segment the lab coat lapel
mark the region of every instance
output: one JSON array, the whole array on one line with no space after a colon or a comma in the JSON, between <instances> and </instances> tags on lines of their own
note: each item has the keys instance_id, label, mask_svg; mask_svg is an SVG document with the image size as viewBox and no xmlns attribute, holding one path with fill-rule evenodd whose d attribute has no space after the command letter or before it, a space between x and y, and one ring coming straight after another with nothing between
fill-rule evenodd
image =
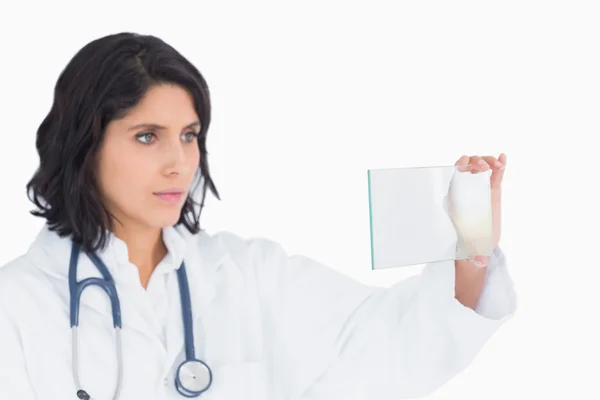
<instances>
[{"instance_id":1,"label":"lab coat lapel","mask_svg":"<svg viewBox=\"0 0 600 400\"><path fill-rule=\"evenodd\" d=\"M128 270L124 268L116 272L112 269L111 273L115 282L120 305L122 325L122 329L132 329L148 337L154 337L161 329L153 318L144 318L145 313L153 311L147 309L149 305L140 301L140 296L136 295L135 290L143 290L139 284L139 278L135 269ZM109 324L112 328L113 321L111 304L107 293L98 286L88 286L82 294L80 302L80 323L85 324L86 317L85 313L91 310L102 315L107 321L101 325ZM78 283L89 277L102 277L96 267L83 252L79 257L78 274ZM112 261L110 255L105 253L100 256L107 265Z\"/></svg>"}]
</instances>

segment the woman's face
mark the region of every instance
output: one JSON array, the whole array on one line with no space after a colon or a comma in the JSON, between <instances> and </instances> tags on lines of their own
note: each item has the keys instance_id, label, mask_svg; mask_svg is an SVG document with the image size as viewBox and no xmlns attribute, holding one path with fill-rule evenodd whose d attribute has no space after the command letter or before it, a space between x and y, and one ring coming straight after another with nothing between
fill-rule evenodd
<instances>
[{"instance_id":1,"label":"woman's face","mask_svg":"<svg viewBox=\"0 0 600 400\"><path fill-rule=\"evenodd\" d=\"M199 166L200 155L196 137L200 129L200 122L194 108L191 95L183 88L173 85L160 85L152 87L139 104L122 119L110 122L106 129L103 143L99 152L98 181L105 205L108 209L125 227L132 226L139 228L161 228L174 225L179 220L180 214Z\"/></svg>"}]
</instances>

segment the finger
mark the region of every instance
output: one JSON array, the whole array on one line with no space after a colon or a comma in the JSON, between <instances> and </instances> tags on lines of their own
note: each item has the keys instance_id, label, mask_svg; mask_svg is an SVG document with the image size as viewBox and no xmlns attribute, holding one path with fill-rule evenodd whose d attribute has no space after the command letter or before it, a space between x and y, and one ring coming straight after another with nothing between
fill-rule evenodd
<instances>
[{"instance_id":1,"label":"finger","mask_svg":"<svg viewBox=\"0 0 600 400\"><path fill-rule=\"evenodd\" d=\"M469 170L471 168L469 164L470 158L469 156L465 155L463 155L455 164L458 168L459 172L465 172Z\"/></svg>"},{"instance_id":2,"label":"finger","mask_svg":"<svg viewBox=\"0 0 600 400\"><path fill-rule=\"evenodd\" d=\"M498 160L495 157L491 156L483 156L482 158L492 169L493 170L503 169L504 167L504 165Z\"/></svg>"},{"instance_id":3,"label":"finger","mask_svg":"<svg viewBox=\"0 0 600 400\"><path fill-rule=\"evenodd\" d=\"M488 257L486 256L477 256L468 260L477 267L479 268L486 267L488 264Z\"/></svg>"},{"instance_id":4,"label":"finger","mask_svg":"<svg viewBox=\"0 0 600 400\"><path fill-rule=\"evenodd\" d=\"M499 160L505 167L506 163L506 155L503 153L501 153L499 157Z\"/></svg>"},{"instance_id":5,"label":"finger","mask_svg":"<svg viewBox=\"0 0 600 400\"><path fill-rule=\"evenodd\" d=\"M503 178L505 170L506 162L506 155L503 153L501 153L498 159L498 162L502 164L504 166L502 168L494 169L491 176L491 185L492 189L496 189L500 188Z\"/></svg>"},{"instance_id":6,"label":"finger","mask_svg":"<svg viewBox=\"0 0 600 400\"><path fill-rule=\"evenodd\" d=\"M476 173L488 170L490 167L488 164L482 157L478 156L471 156L470 158L470 162L469 162L472 167L471 173Z\"/></svg>"}]
</instances>

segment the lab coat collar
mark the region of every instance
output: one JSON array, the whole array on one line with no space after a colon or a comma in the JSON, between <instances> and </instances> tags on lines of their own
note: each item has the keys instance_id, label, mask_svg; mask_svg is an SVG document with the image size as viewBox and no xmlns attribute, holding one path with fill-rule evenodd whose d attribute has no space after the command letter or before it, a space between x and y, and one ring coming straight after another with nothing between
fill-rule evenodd
<instances>
[{"instance_id":1,"label":"lab coat collar","mask_svg":"<svg viewBox=\"0 0 600 400\"><path fill-rule=\"evenodd\" d=\"M56 275L67 277L72 242L70 236L62 237L49 229L48 225L44 225L30 249L38 253L42 251L50 262L44 269ZM109 232L108 237L108 243L106 247L97 251L97 255L105 264L116 282L129 281L133 278L139 279L137 267L129 261L128 249L125 242ZM178 269L184 259L186 251L186 238L174 227L165 227L162 232L162 237L168 252L165 258L159 265L156 272L161 273L166 273L172 270ZM96 270L83 251L79 257L78 272L78 279L90 276L101 276L91 270Z\"/></svg>"},{"instance_id":2,"label":"lab coat collar","mask_svg":"<svg viewBox=\"0 0 600 400\"><path fill-rule=\"evenodd\" d=\"M163 264L169 264L168 269L178 269L183 261L186 261L188 277L191 281L190 273L197 273L203 275L203 280L209 282L227 254L227 250L220 237L211 235L204 231L194 234L190 233L184 226L163 228L163 239L169 253ZM44 225L29 249L36 259L41 260L43 270L51 275L68 278L68 272L72 242L70 237L61 237L55 232L50 230L48 225ZM124 274L138 273L137 267L129 262L128 253L126 243L110 233L107 247L96 253L104 262L116 281L120 281ZM95 267L85 254L81 254L79 259L78 272L79 279L90 276L100 276Z\"/></svg>"},{"instance_id":3,"label":"lab coat collar","mask_svg":"<svg viewBox=\"0 0 600 400\"><path fill-rule=\"evenodd\" d=\"M216 272L227 252L221 240L204 232L193 235L184 227L171 227L163 229L163 237L170 254L161 267L165 270L158 273L180 268L181 262L185 259L192 302L192 310L194 320L201 316L215 296L215 289L212 284ZM69 305L68 273L72 242L70 237L61 237L44 225L30 249L34 262L45 273L58 279L60 287L59 292ZM111 234L106 248L96 253L106 265L117 284L117 291L122 300L128 290L139 290L139 273L136 267L129 262L126 243ZM160 332L161 327L150 324L142 317L143 313L139 308L145 306L139 303L121 300L122 323L124 327L129 327L148 335L152 332ZM106 298L106 293L101 290L89 290L81 297L80 314L85 313L88 307L102 314L110 321L112 317L110 305ZM181 322L180 297L177 295L169 299L176 317L175 324L169 323L168 341L169 353L183 346L183 328ZM101 277L100 273L88 257L82 253L79 258L78 269L78 281L91 277ZM193 251L196 246L199 250Z\"/></svg>"}]
</instances>

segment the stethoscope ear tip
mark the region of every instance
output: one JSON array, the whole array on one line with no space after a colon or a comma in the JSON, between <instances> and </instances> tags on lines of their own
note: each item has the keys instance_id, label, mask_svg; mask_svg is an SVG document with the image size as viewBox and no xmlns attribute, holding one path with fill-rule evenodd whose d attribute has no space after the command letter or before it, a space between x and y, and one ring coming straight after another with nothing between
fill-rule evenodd
<instances>
[{"instance_id":1,"label":"stethoscope ear tip","mask_svg":"<svg viewBox=\"0 0 600 400\"><path fill-rule=\"evenodd\" d=\"M90 400L90 397L88 393L84 390L78 390L77 393L77 397L82 400Z\"/></svg>"}]
</instances>

